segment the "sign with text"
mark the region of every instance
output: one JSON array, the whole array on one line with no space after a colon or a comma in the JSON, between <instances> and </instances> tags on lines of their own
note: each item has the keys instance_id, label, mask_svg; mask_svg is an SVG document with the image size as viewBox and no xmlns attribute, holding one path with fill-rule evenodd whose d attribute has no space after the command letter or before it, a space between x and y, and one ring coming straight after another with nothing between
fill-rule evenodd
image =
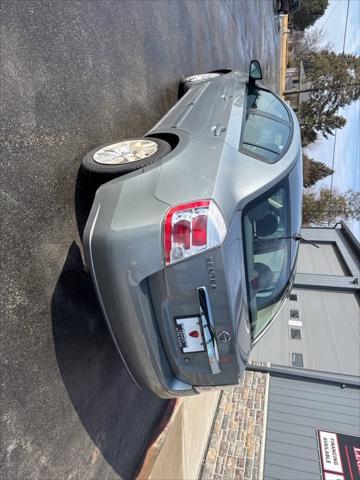
<instances>
[{"instance_id":1,"label":"sign with text","mask_svg":"<svg viewBox=\"0 0 360 480\"><path fill-rule=\"evenodd\" d=\"M360 437L344 434L317 430L318 437L321 463L322 476L323 480L360 480Z\"/></svg>"}]
</instances>

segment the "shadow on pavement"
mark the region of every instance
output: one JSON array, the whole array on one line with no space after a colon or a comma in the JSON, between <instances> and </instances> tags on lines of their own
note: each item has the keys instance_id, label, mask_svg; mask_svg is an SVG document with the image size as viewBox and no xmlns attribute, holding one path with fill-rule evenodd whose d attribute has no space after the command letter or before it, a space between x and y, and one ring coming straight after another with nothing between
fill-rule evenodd
<instances>
[{"instance_id":1,"label":"shadow on pavement","mask_svg":"<svg viewBox=\"0 0 360 480\"><path fill-rule=\"evenodd\" d=\"M75 190L75 211L77 226L80 238L82 238L83 233L92 205L96 191L101 184L106 180L104 179L87 174L80 166L77 176ZM107 180L111 180L111 177L107 177Z\"/></svg>"},{"instance_id":2,"label":"shadow on pavement","mask_svg":"<svg viewBox=\"0 0 360 480\"><path fill-rule=\"evenodd\" d=\"M52 322L54 345L59 369L68 394L85 429L98 449L117 474L123 479L132 478L137 467L144 454L147 443L151 437L167 404L167 400L161 400L148 391L140 389L133 384L118 353L109 335L96 299L90 276L85 272L79 247L74 241L70 247L62 270L52 297ZM76 215L81 236L95 191L87 189L83 173L79 172L76 191Z\"/></svg>"}]
</instances>

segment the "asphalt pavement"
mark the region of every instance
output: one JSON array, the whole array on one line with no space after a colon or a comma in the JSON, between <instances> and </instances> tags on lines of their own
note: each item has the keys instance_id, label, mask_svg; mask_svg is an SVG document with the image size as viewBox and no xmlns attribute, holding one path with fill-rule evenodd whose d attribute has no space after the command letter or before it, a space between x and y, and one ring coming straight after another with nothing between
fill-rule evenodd
<instances>
[{"instance_id":1,"label":"asphalt pavement","mask_svg":"<svg viewBox=\"0 0 360 480\"><path fill-rule=\"evenodd\" d=\"M124 1L2 0L1 7L0 139L1 143L1 329L1 433L2 455L0 477L8 479L131 479L167 403L133 385L111 341L101 316L90 280L83 268L80 239L94 193L79 172L79 165L84 154L99 144L143 134L163 116L176 100L178 79L183 75L230 67L247 70L250 59L261 60L267 83L274 86L278 70L278 32L272 9L272 0L202 1L160 0Z\"/></svg>"}]
</instances>

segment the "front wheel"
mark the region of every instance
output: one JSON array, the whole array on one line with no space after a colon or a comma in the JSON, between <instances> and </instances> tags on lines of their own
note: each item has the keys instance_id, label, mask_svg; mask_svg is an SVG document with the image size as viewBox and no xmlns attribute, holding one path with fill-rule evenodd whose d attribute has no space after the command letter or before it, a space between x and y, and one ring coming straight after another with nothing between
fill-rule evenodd
<instances>
[{"instance_id":1,"label":"front wheel","mask_svg":"<svg viewBox=\"0 0 360 480\"><path fill-rule=\"evenodd\" d=\"M94 174L111 176L115 177L149 165L159 160L171 151L171 147L165 140L149 137L147 138L127 139L119 142L102 145L91 151L83 157L82 166L87 172Z\"/></svg>"}]
</instances>

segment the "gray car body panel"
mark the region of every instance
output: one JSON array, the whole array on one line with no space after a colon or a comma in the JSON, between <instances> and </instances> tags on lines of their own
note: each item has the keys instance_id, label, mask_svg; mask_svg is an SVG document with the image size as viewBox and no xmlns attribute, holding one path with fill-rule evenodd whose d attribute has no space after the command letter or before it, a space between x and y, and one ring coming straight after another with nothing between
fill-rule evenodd
<instances>
[{"instance_id":1,"label":"gray car body panel","mask_svg":"<svg viewBox=\"0 0 360 480\"><path fill-rule=\"evenodd\" d=\"M97 192L85 230L83 242L86 262L90 269L98 298L110 331L130 373L138 384L145 386L163 398L196 393L193 387L236 383L244 371L251 346L251 341L245 287L244 261L242 257L241 210L247 203L263 193L288 174L299 159L300 145L300 133L295 114L291 113L294 125L292 142L287 152L277 163L269 164L240 153L239 146L248 76L238 72L233 72L193 86L179 102L146 135L153 136L169 133L178 135L179 143L167 156L155 164L102 185ZM214 199L222 212L229 231L223 245L212 251L217 279L217 291L211 291L207 267L207 252L164 268L162 241L162 222L169 206L199 199ZM232 336L230 344L219 347L221 356L226 357L229 364L223 362L221 375L212 377L204 355L199 357L195 367L185 361L174 340L174 330L169 329L169 321L176 315L198 314L199 308L195 294L196 288L203 285L208 288L216 326L216 335L225 329ZM224 313L223 318L218 306L223 304Z\"/></svg>"},{"instance_id":2,"label":"gray car body panel","mask_svg":"<svg viewBox=\"0 0 360 480\"><path fill-rule=\"evenodd\" d=\"M161 397L171 397L173 391L183 394L194 393L189 385L182 384L173 376L165 356L156 325L148 292L146 277L158 270L162 264L160 220L169 206L158 201L153 194L158 175L157 169L151 169L144 176L146 181L135 175L110 182L99 188L84 233L83 240L86 263L90 269L98 299L112 336L130 374L137 384L145 385ZM147 208L140 208L146 197ZM152 192L147 198L148 189Z\"/></svg>"},{"instance_id":3,"label":"gray car body panel","mask_svg":"<svg viewBox=\"0 0 360 480\"><path fill-rule=\"evenodd\" d=\"M249 318L246 295L244 264L242 248L240 214L238 213L234 218L224 243L221 247L215 248L168 267L150 277L149 284L158 326L172 370L177 378L186 383L190 383L196 387L229 385L238 383L245 369L251 347ZM202 352L190 354L181 353L177 340L174 322L175 317L193 316L200 313L196 288L203 285L207 287L214 325L214 331L221 361L221 375L212 375L207 357ZM213 267L213 284L209 286L209 261ZM229 335L229 340L224 344L220 339L223 331Z\"/></svg>"}]
</instances>

